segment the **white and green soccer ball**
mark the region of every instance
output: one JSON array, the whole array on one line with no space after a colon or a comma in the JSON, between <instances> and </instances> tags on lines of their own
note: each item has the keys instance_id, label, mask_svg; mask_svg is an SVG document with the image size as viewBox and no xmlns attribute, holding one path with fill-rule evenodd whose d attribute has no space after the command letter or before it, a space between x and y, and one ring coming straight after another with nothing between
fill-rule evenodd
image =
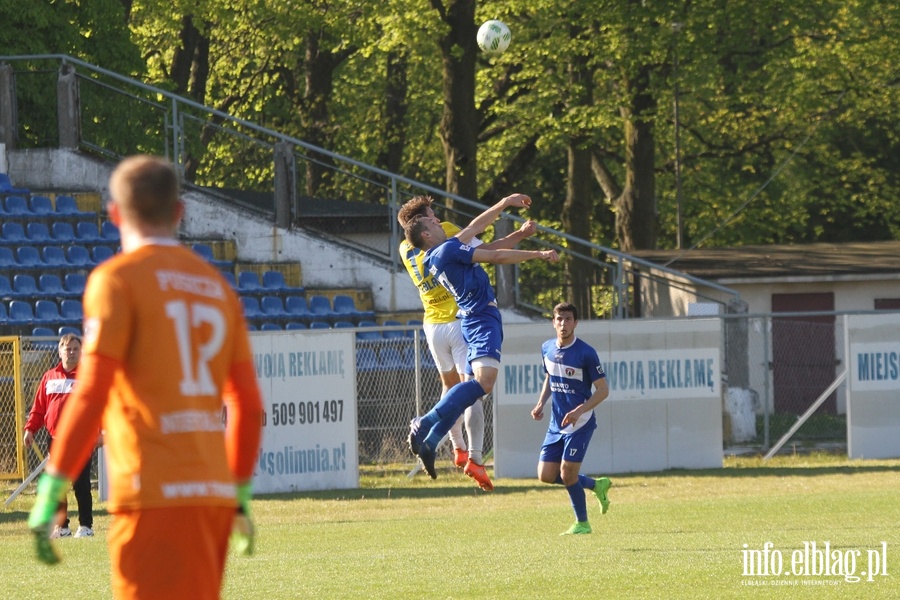
<instances>
[{"instance_id":1,"label":"white and green soccer ball","mask_svg":"<svg viewBox=\"0 0 900 600\"><path fill-rule=\"evenodd\" d=\"M479 47L482 51L488 54L497 54L501 53L507 49L511 40L511 32L506 24L498 20L488 20L481 25L477 33L476 40Z\"/></svg>"}]
</instances>

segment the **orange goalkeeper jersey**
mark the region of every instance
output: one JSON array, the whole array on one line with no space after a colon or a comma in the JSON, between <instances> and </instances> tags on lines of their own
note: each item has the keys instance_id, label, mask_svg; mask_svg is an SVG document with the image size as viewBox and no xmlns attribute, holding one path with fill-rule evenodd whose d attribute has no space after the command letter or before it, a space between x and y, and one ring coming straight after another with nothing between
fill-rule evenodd
<instances>
[{"instance_id":1,"label":"orange goalkeeper jersey","mask_svg":"<svg viewBox=\"0 0 900 600\"><path fill-rule=\"evenodd\" d=\"M56 468L65 474L84 446L86 413L102 414L110 488L110 510L193 505L235 506L235 480L250 478L260 442L262 405L252 368L252 357L240 301L225 280L207 262L173 240L158 240L106 261L91 272L84 296L85 328L83 365L89 369L86 378L96 380L112 376L108 397L101 399L88 381L79 381L73 401L79 408L64 411L60 444L54 445ZM101 374L103 365L112 365L115 372ZM224 401L230 429L226 437Z\"/></svg>"}]
</instances>

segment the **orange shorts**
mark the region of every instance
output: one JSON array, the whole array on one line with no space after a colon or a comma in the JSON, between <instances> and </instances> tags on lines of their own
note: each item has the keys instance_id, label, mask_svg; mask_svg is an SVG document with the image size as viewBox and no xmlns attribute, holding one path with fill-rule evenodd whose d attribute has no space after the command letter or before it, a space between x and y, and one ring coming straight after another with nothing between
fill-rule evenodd
<instances>
[{"instance_id":1,"label":"orange shorts","mask_svg":"<svg viewBox=\"0 0 900 600\"><path fill-rule=\"evenodd\" d=\"M236 509L221 507L177 507L118 512L114 515L108 535L108 541L112 571L112 588L115 599L150 599L173 600L184 598L195 600L217 600L220 596L229 538Z\"/></svg>"}]
</instances>

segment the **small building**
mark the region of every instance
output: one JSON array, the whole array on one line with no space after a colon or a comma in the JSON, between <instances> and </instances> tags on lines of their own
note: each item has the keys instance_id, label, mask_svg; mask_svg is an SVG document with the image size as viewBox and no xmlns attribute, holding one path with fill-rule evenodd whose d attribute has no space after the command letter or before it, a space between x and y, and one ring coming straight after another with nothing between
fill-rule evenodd
<instances>
[{"instance_id":1,"label":"small building","mask_svg":"<svg viewBox=\"0 0 900 600\"><path fill-rule=\"evenodd\" d=\"M776 413L801 414L827 389L844 368L845 347L838 315L844 312L900 309L900 241L777 245L711 249L634 251L635 258L686 274L684 278L640 264L640 316L653 318L735 313L751 316L726 318L725 354L727 386L752 391L761 401L756 410L766 407ZM843 386L823 403L822 411L833 414L845 413ZM701 279L720 287L702 286ZM778 317L778 313L795 313L790 316Z\"/></svg>"}]
</instances>

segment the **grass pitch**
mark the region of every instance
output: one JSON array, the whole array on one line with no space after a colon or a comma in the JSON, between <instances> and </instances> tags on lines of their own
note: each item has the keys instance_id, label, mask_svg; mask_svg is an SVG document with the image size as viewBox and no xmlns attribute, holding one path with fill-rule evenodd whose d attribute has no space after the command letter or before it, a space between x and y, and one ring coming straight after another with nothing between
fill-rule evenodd
<instances>
[{"instance_id":1,"label":"grass pitch","mask_svg":"<svg viewBox=\"0 0 900 600\"><path fill-rule=\"evenodd\" d=\"M559 536L574 520L565 489L531 480L497 480L494 493L480 492L468 478L439 463L439 480L405 477L409 465L364 468L360 489L260 497L252 504L259 537L254 557L230 556L223 594L224 599L439 598L544 599L555 598L684 599L767 598L900 598L900 461L853 461L830 455L776 457L764 466L758 458L727 458L724 469L612 475L611 509L603 516L592 494L587 494L592 536ZM53 568L40 565L33 556L25 521L34 497L31 489L0 514L0 598L110 598L106 536L110 517L98 505L94 539L65 539L57 542L64 561ZM820 552L828 541L830 575L818 574L803 553L813 541ZM873 567L888 574L862 574ZM772 575L780 557L782 575ZM70 517L76 506L70 493ZM4 498L16 487L9 483Z\"/></svg>"}]
</instances>

